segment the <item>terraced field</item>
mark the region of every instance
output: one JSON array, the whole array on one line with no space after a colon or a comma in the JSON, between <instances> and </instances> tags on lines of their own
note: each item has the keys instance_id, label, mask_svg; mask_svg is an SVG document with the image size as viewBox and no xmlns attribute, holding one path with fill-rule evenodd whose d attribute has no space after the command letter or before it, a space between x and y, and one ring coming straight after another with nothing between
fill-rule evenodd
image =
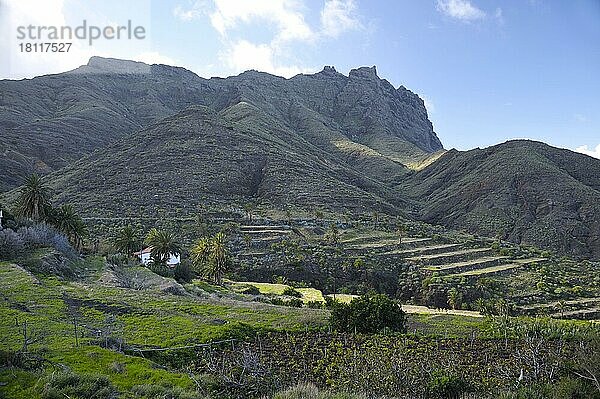
<instances>
[{"instance_id":1,"label":"terraced field","mask_svg":"<svg viewBox=\"0 0 600 399\"><path fill-rule=\"evenodd\" d=\"M293 231L289 226L281 225L243 225L239 227L239 231L247 247L259 248L262 249L267 248L272 244L295 235ZM265 252L258 252L259 256Z\"/></svg>"},{"instance_id":2,"label":"terraced field","mask_svg":"<svg viewBox=\"0 0 600 399\"><path fill-rule=\"evenodd\" d=\"M529 315L544 314L556 318L568 318L595 319L600 318L600 301L593 292L585 299L585 293L558 305L550 300L555 294L543 295L536 286L542 270L548 266L549 259L538 255L533 252L529 255L515 254L492 246L493 240L458 234L407 234L401 237L398 233L365 229L348 229L340 231L337 250L341 257L351 263L353 259L364 258L383 267L394 267L394 265L411 265L425 277L433 276L460 286L459 280L475 286L480 279L485 278L511 285L513 281L530 281L529 290L506 292L506 298L516 303L516 312ZM266 225L241 226L240 232L248 244L244 250L236 255L247 263L271 265L276 257L270 245L286 241L293 241L308 254L312 251L322 251L324 236L324 228L317 234L312 234L310 228L299 229L280 224ZM350 300L355 296L338 289L337 300ZM433 310L416 306L409 311L429 313ZM332 290L323 290L325 295L331 295ZM558 292L562 289L560 285L553 289ZM271 274L277 273L276 267Z\"/></svg>"}]
</instances>

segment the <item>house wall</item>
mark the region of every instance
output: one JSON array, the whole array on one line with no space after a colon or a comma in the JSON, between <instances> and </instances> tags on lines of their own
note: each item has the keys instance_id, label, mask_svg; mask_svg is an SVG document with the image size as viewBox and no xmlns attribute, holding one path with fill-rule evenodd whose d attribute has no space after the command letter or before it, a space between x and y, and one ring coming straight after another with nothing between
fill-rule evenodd
<instances>
[{"instance_id":1,"label":"house wall","mask_svg":"<svg viewBox=\"0 0 600 399\"><path fill-rule=\"evenodd\" d=\"M167 262L168 267L169 266L174 266L180 263L180 255L173 255L171 254ZM140 258L141 263L142 263L146 266L150 263L151 259L149 251L148 253L142 253L141 257Z\"/></svg>"}]
</instances>

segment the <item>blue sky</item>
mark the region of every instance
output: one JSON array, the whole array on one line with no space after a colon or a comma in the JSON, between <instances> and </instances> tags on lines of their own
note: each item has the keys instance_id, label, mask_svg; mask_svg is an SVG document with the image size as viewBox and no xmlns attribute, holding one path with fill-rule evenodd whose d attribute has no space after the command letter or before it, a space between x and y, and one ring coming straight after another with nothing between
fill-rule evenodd
<instances>
[{"instance_id":1,"label":"blue sky","mask_svg":"<svg viewBox=\"0 0 600 399\"><path fill-rule=\"evenodd\" d=\"M513 138L531 138L600 157L600 0L516 0L512 1L460 0L180 0L89 1L75 0L0 0L0 18L4 28L3 37L14 37L14 26L23 24L76 25L83 19L98 26L126 24L128 19L146 28L148 36L143 42L98 40L93 46L77 42L69 55L20 54L16 50L19 41L2 39L0 51L8 56L0 66L0 78L19 78L63 71L84 63L94 54L184 66L205 77L236 74L247 69L258 69L288 77L301 72L315 72L330 64L345 75L353 67L377 65L379 76L388 80L395 86L403 85L424 97L436 131L446 148L466 149L491 145Z\"/></svg>"}]
</instances>

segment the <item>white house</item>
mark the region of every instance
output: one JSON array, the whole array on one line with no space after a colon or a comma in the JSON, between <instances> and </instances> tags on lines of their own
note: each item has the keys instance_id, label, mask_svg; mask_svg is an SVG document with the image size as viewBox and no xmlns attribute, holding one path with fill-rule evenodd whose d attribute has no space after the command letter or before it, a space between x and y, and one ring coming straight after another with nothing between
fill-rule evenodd
<instances>
[{"instance_id":1,"label":"white house","mask_svg":"<svg viewBox=\"0 0 600 399\"><path fill-rule=\"evenodd\" d=\"M134 256L135 254L146 267L151 261L151 255L152 247L148 247L139 252L134 252ZM174 267L180 263L180 254L170 254L169 258L166 264L169 267Z\"/></svg>"}]
</instances>

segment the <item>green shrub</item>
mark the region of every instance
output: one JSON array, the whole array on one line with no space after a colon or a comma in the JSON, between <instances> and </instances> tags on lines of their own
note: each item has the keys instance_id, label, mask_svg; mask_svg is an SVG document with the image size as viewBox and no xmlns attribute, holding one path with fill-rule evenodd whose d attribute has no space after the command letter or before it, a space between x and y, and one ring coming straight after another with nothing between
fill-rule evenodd
<instances>
[{"instance_id":1,"label":"green shrub","mask_svg":"<svg viewBox=\"0 0 600 399\"><path fill-rule=\"evenodd\" d=\"M191 269L187 263L180 263L175 266L174 271L174 279L181 283L188 283L192 282L194 276Z\"/></svg>"},{"instance_id":2,"label":"green shrub","mask_svg":"<svg viewBox=\"0 0 600 399\"><path fill-rule=\"evenodd\" d=\"M139 385L132 387L131 391L137 398L152 399L201 399L204 397L196 392L183 389L179 387L168 387L156 385Z\"/></svg>"},{"instance_id":3,"label":"green shrub","mask_svg":"<svg viewBox=\"0 0 600 399\"><path fill-rule=\"evenodd\" d=\"M260 290L255 286L251 285L247 285L238 291L241 292L239 293L250 295L260 295Z\"/></svg>"},{"instance_id":4,"label":"green shrub","mask_svg":"<svg viewBox=\"0 0 600 399\"><path fill-rule=\"evenodd\" d=\"M575 379L567 377L561 379L553 388L553 399L596 399L600 398L600 392L597 390L589 383L580 379Z\"/></svg>"},{"instance_id":5,"label":"green shrub","mask_svg":"<svg viewBox=\"0 0 600 399\"><path fill-rule=\"evenodd\" d=\"M46 399L82 398L89 399L111 399L116 397L116 390L107 377L103 375L93 374L77 374L70 372L59 372L52 374L45 378L41 394L41 398Z\"/></svg>"},{"instance_id":6,"label":"green shrub","mask_svg":"<svg viewBox=\"0 0 600 399\"><path fill-rule=\"evenodd\" d=\"M303 302L301 299L294 298L289 300L286 303L287 306L300 308L301 307L302 307L304 303Z\"/></svg>"},{"instance_id":7,"label":"green shrub","mask_svg":"<svg viewBox=\"0 0 600 399\"><path fill-rule=\"evenodd\" d=\"M297 307L301 307L303 306L303 302L302 300L297 298L293 298L289 300L285 300L281 298L277 297L276 298L272 298L270 302L275 305L282 306Z\"/></svg>"},{"instance_id":8,"label":"green shrub","mask_svg":"<svg viewBox=\"0 0 600 399\"><path fill-rule=\"evenodd\" d=\"M300 298L302 297L302 293L292 287L286 287L283 292L282 295L296 297L296 298Z\"/></svg>"},{"instance_id":9,"label":"green shrub","mask_svg":"<svg viewBox=\"0 0 600 399\"><path fill-rule=\"evenodd\" d=\"M462 394L468 392L468 384L458 377L440 372L436 372L432 377L428 384L427 389L430 397L442 399L456 399L460 398Z\"/></svg>"},{"instance_id":10,"label":"green shrub","mask_svg":"<svg viewBox=\"0 0 600 399\"><path fill-rule=\"evenodd\" d=\"M321 301L310 301L306 304L308 308L317 309L321 309L325 307L325 303Z\"/></svg>"},{"instance_id":11,"label":"green shrub","mask_svg":"<svg viewBox=\"0 0 600 399\"><path fill-rule=\"evenodd\" d=\"M38 351L34 352L10 351L0 350L0 367L13 367L30 371L43 369L45 361L43 356L43 352Z\"/></svg>"},{"instance_id":12,"label":"green shrub","mask_svg":"<svg viewBox=\"0 0 600 399\"><path fill-rule=\"evenodd\" d=\"M349 393L334 393L320 390L312 384L301 384L277 393L273 397L273 399L366 399L366 396L361 394Z\"/></svg>"},{"instance_id":13,"label":"green shrub","mask_svg":"<svg viewBox=\"0 0 600 399\"><path fill-rule=\"evenodd\" d=\"M147 267L153 272L163 277L171 278L174 277L174 269L165 265L161 263L156 262L150 262Z\"/></svg>"},{"instance_id":14,"label":"green shrub","mask_svg":"<svg viewBox=\"0 0 600 399\"><path fill-rule=\"evenodd\" d=\"M349 304L337 303L332 303L332 312L330 318L330 323L335 330L348 332L371 333L381 332L388 330L396 332L406 332L406 315L398 302L390 298L384 294L376 294L374 295L366 295L353 299Z\"/></svg>"}]
</instances>

